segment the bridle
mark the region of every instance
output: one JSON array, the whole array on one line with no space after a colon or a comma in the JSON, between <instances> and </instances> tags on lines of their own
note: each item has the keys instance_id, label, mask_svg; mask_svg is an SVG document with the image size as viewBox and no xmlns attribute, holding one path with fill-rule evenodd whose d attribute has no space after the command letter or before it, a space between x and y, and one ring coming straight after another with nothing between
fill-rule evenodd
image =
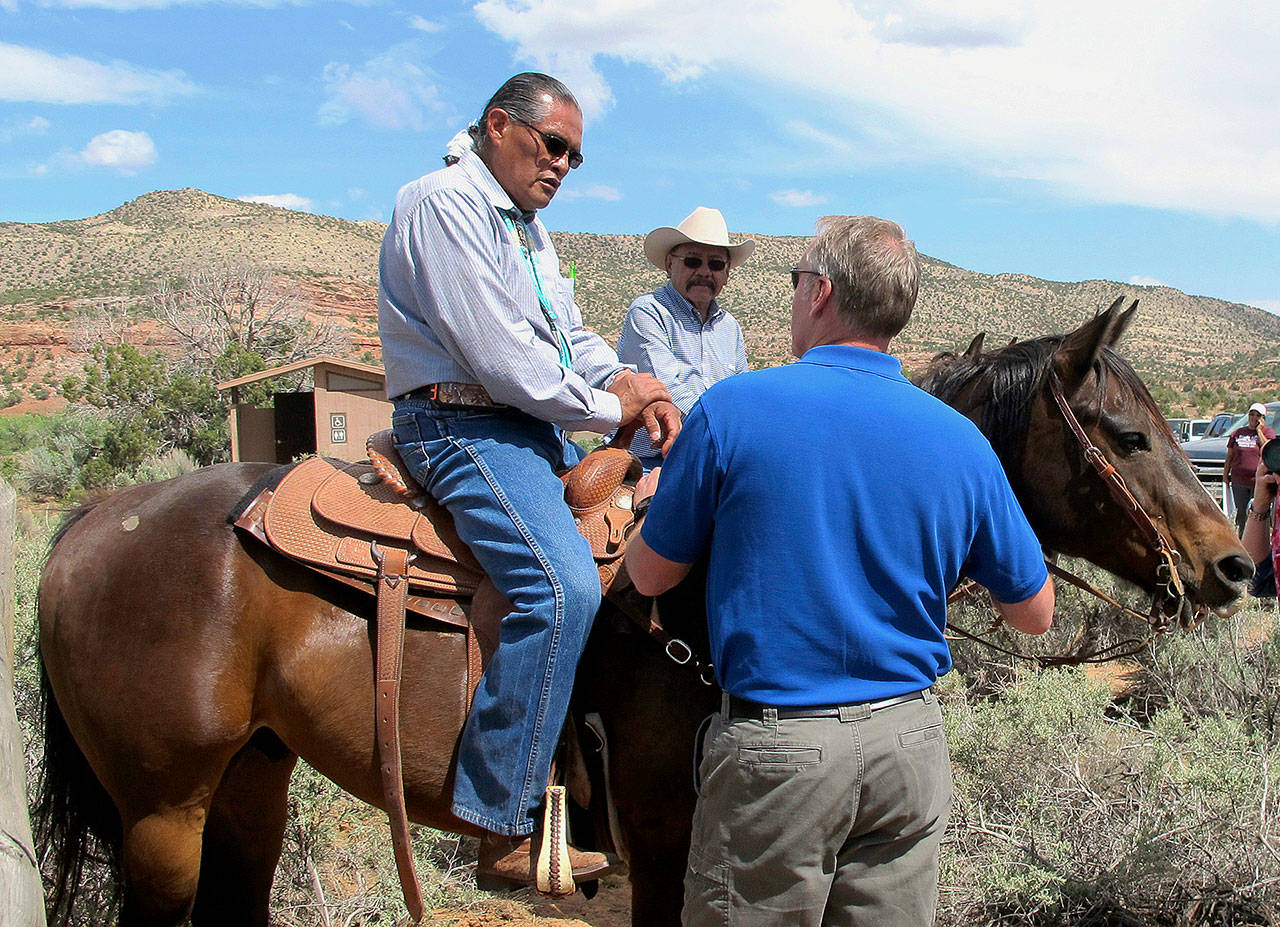
<instances>
[{"instance_id":1,"label":"bridle","mask_svg":"<svg viewBox=\"0 0 1280 927\"><path fill-rule=\"evenodd\" d=\"M1157 631L1169 630L1186 597L1185 587L1177 569L1183 558L1129 489L1122 475L1087 435L1066 399L1056 370L1050 366L1048 377L1050 392L1083 453L1084 457L1102 479L1111 496L1133 523L1156 559L1155 589L1150 610L1144 619ZM1068 580L1074 582L1075 578L1061 571ZM1202 605L1199 612L1208 611Z\"/></svg>"},{"instance_id":2,"label":"bridle","mask_svg":"<svg viewBox=\"0 0 1280 927\"><path fill-rule=\"evenodd\" d=\"M1066 399L1056 370L1051 365L1047 375L1049 391L1076 441L1085 459L1102 480L1113 500L1127 515L1156 559L1155 587L1149 612L1143 613L1117 601L1086 580L1046 559L1046 568L1055 576L1089 593L1133 617L1146 621L1151 630L1144 640L1127 639L1109 647L1086 652L1033 657L1004 648L981 636L950 624L948 629L1012 656L1037 660L1043 666L1099 662L1136 654L1159 633L1170 633L1186 598L1186 590L1177 568L1183 557L1129 489L1123 477L1102 451L1088 436ZM957 588L948 598L949 604L965 597L977 586L970 583ZM1195 610L1190 623L1194 628L1207 616L1207 606L1201 603Z\"/></svg>"}]
</instances>

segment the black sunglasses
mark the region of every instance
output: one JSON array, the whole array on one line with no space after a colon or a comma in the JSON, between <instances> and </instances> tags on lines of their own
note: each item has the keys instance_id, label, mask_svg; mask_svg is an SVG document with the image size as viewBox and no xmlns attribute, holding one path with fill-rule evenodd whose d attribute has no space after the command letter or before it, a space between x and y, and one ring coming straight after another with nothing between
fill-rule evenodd
<instances>
[{"instance_id":1,"label":"black sunglasses","mask_svg":"<svg viewBox=\"0 0 1280 927\"><path fill-rule=\"evenodd\" d=\"M790 270L790 277L793 290L797 289L801 274L812 274L818 276L825 276L821 271L806 269L802 269L797 267Z\"/></svg>"},{"instance_id":2,"label":"black sunglasses","mask_svg":"<svg viewBox=\"0 0 1280 927\"><path fill-rule=\"evenodd\" d=\"M679 256L685 267L691 269L698 269L703 265L704 261L701 257L692 255ZM705 262L711 272L719 272L724 270L728 266L725 260L717 258L710 258Z\"/></svg>"},{"instance_id":3,"label":"black sunglasses","mask_svg":"<svg viewBox=\"0 0 1280 927\"><path fill-rule=\"evenodd\" d=\"M513 121L528 128L540 137L547 152L552 161L558 160L567 154L569 169L575 169L582 165L584 159L580 150L571 148L569 143L564 139L556 134L544 132L532 124L507 114Z\"/></svg>"}]
</instances>

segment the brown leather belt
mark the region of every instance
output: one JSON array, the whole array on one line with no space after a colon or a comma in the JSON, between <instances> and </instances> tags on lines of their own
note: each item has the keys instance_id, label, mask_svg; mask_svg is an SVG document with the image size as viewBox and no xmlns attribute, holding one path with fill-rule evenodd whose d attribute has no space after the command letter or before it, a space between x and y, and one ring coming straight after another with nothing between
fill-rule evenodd
<instances>
[{"instance_id":1,"label":"brown leather belt","mask_svg":"<svg viewBox=\"0 0 1280 927\"><path fill-rule=\"evenodd\" d=\"M862 708L872 712L923 698L927 689L881 700L843 705L807 706L771 706L735 696L729 695L728 718L732 720L764 720L764 712L768 709L776 710L778 720L813 718L824 718L839 717L842 709Z\"/></svg>"},{"instance_id":2,"label":"brown leather belt","mask_svg":"<svg viewBox=\"0 0 1280 927\"><path fill-rule=\"evenodd\" d=\"M505 404L495 402L481 385L455 382L441 382L420 387L392 398L392 402L409 399L425 400L444 408L483 408L506 409L511 407Z\"/></svg>"}]
</instances>

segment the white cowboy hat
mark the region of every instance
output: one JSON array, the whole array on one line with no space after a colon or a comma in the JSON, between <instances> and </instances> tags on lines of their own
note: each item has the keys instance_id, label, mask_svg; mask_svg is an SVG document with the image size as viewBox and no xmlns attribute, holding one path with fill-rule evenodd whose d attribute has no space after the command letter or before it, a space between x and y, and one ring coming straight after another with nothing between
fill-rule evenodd
<instances>
[{"instance_id":1,"label":"white cowboy hat","mask_svg":"<svg viewBox=\"0 0 1280 927\"><path fill-rule=\"evenodd\" d=\"M730 268L734 268L745 262L755 249L755 241L748 239L736 244L729 244L726 221L718 210L699 206L676 227L661 227L649 232L644 241L644 252L649 261L658 268L665 270L665 260L671 249L680 244L691 242L716 247L723 247L728 251Z\"/></svg>"}]
</instances>

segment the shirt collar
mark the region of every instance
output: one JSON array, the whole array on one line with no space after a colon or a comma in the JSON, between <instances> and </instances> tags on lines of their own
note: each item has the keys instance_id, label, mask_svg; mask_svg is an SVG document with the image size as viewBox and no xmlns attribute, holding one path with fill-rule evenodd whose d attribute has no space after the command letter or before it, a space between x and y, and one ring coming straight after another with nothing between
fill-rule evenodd
<instances>
[{"instance_id":1,"label":"shirt collar","mask_svg":"<svg viewBox=\"0 0 1280 927\"><path fill-rule=\"evenodd\" d=\"M816 346L807 350L799 362L831 367L841 367L865 371L882 376L898 379L905 379L899 359L892 355L880 351L848 345L828 344Z\"/></svg>"},{"instance_id":2,"label":"shirt collar","mask_svg":"<svg viewBox=\"0 0 1280 927\"><path fill-rule=\"evenodd\" d=\"M465 151L461 155L455 167L463 171L489 201L495 209L508 215L513 219L530 223L536 217L536 210L524 211L517 207L480 157L473 151Z\"/></svg>"},{"instance_id":3,"label":"shirt collar","mask_svg":"<svg viewBox=\"0 0 1280 927\"><path fill-rule=\"evenodd\" d=\"M663 288L674 303L687 309L689 313L701 321L701 315L693 304L668 281ZM713 299L709 307L706 321L709 322L723 311L719 305L718 300Z\"/></svg>"}]
</instances>

